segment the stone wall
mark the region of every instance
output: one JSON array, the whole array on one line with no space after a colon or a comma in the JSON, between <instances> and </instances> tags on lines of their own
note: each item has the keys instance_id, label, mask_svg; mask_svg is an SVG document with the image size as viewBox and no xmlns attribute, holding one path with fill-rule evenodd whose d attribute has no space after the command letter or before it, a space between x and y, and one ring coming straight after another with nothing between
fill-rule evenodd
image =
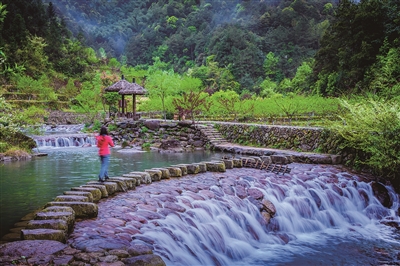
<instances>
[{"instance_id":1,"label":"stone wall","mask_svg":"<svg viewBox=\"0 0 400 266\"><path fill-rule=\"evenodd\" d=\"M340 141L339 137L334 135L330 132L322 128L312 127L277 126L269 125L248 124L234 123L216 123L216 127L219 131L228 141L245 145L247 144L253 146L266 147L306 152L321 152L336 153L337 149L338 141Z\"/></svg>"},{"instance_id":2,"label":"stone wall","mask_svg":"<svg viewBox=\"0 0 400 266\"><path fill-rule=\"evenodd\" d=\"M46 119L45 123L52 125L60 125L75 124L79 124L92 123L94 118L95 121L96 120L101 120L100 114L94 117L87 114L76 113L72 112L52 111L51 111Z\"/></svg>"},{"instance_id":3,"label":"stone wall","mask_svg":"<svg viewBox=\"0 0 400 266\"><path fill-rule=\"evenodd\" d=\"M142 146L146 143L150 144L149 148L158 148L161 150L174 152L189 151L197 149L203 149L206 143L206 139L196 127L189 121L174 121L152 120L142 120L138 121L126 120L127 121L118 122L115 129L108 123L109 132L115 141L123 146Z\"/></svg>"}]
</instances>

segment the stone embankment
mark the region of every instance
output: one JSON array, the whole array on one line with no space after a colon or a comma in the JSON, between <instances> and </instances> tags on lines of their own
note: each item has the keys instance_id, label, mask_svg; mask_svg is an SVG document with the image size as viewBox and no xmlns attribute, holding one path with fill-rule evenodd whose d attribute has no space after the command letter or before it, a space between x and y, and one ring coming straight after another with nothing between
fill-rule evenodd
<instances>
[{"instance_id":1,"label":"stone embankment","mask_svg":"<svg viewBox=\"0 0 400 266\"><path fill-rule=\"evenodd\" d=\"M156 149L162 152L173 152L192 151L198 149L209 149L224 152L242 155L257 156L263 156L280 155L288 159L278 163L289 163L291 162L325 164L340 164L343 157L335 154L324 154L315 152L322 144L321 138L325 136L320 128L306 128L256 125L249 125L237 123L209 122L201 122L193 125L190 121L171 121L153 120L131 121L127 120L116 124L117 129L110 132L114 140L124 146L143 146L146 142L149 148ZM250 147L237 144L239 132L245 138L253 140L252 144L259 146L257 147ZM266 147L277 146L281 145L281 149L265 148ZM296 147L290 143L299 143ZM329 146L334 144L334 142L330 142ZM332 148L328 149L333 152Z\"/></svg>"}]
</instances>

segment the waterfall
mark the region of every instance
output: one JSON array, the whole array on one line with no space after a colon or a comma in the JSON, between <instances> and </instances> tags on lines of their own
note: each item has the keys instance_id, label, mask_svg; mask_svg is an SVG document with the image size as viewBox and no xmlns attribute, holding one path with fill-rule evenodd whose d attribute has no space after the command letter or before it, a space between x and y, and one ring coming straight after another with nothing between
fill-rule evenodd
<instances>
[{"instance_id":1,"label":"waterfall","mask_svg":"<svg viewBox=\"0 0 400 266\"><path fill-rule=\"evenodd\" d=\"M35 141L38 148L43 147L73 147L92 146L96 144L96 140L94 136L85 134L53 134L55 135L35 136L33 138Z\"/></svg>"},{"instance_id":2,"label":"waterfall","mask_svg":"<svg viewBox=\"0 0 400 266\"><path fill-rule=\"evenodd\" d=\"M306 171L293 170L291 175L280 176L270 173L265 173L262 179L249 176L242 176L235 180L222 178L208 190L201 190L197 193L185 190L177 197L178 201L173 203L166 201L162 205L165 218L155 219L142 225L140 234L133 236L133 243L144 243L152 246L156 254L160 255L168 265L345 265L376 265L380 251L385 250L389 253L399 249L400 245L393 228L385 225L386 222L399 224L398 210L399 206L398 196L391 187L387 187L393 205L385 209L375 196L369 182L353 176L346 172L325 172L319 168L320 172L313 171L312 167ZM253 190L254 195L261 195L265 199L273 203L276 209L276 214L268 223L260 213L259 201L251 196L243 197L243 188Z\"/></svg>"}]
</instances>

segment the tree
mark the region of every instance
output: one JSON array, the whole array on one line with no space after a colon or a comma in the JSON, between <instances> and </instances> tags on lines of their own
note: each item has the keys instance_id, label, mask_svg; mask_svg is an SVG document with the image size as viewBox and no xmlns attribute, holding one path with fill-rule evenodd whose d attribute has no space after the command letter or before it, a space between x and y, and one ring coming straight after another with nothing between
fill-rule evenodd
<instances>
[{"instance_id":1,"label":"tree","mask_svg":"<svg viewBox=\"0 0 400 266\"><path fill-rule=\"evenodd\" d=\"M173 100L173 104L178 111L180 116L184 115L189 114L192 120L193 125L194 124L196 115L200 113L202 109L203 110L208 110L210 106L211 102L208 102L209 95L206 93L200 91L196 92L195 91L192 91L188 92L184 92L181 98L174 98Z\"/></svg>"},{"instance_id":2,"label":"tree","mask_svg":"<svg viewBox=\"0 0 400 266\"><path fill-rule=\"evenodd\" d=\"M180 82L180 78L173 70L165 71L159 70L155 70L150 72L148 78L147 76L146 88L149 92L150 97L156 97L161 99L162 107L164 114L164 119L166 119L166 103L165 101L167 96L171 96L176 95L179 90Z\"/></svg>"}]
</instances>

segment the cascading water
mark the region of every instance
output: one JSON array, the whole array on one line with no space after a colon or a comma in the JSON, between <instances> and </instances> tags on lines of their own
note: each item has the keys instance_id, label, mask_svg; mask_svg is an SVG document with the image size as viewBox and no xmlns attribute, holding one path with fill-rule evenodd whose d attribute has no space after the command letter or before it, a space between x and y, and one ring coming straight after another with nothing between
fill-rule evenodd
<instances>
[{"instance_id":1,"label":"cascading water","mask_svg":"<svg viewBox=\"0 0 400 266\"><path fill-rule=\"evenodd\" d=\"M35 141L38 148L45 147L57 147L55 148L64 147L73 147L92 146L96 144L95 138L93 135L80 133L84 126L82 123L78 125L59 125L55 127L47 125L41 129L46 133L42 136L31 136Z\"/></svg>"},{"instance_id":2,"label":"cascading water","mask_svg":"<svg viewBox=\"0 0 400 266\"><path fill-rule=\"evenodd\" d=\"M73 147L92 146L96 144L96 140L94 136L92 136L85 134L73 134L69 135L56 135L38 136L32 137L35 141L38 148L43 147Z\"/></svg>"},{"instance_id":3,"label":"cascading water","mask_svg":"<svg viewBox=\"0 0 400 266\"><path fill-rule=\"evenodd\" d=\"M205 179L198 182L209 185L209 189L183 190L172 203L170 199L160 203L157 192L147 202L157 201L160 217L154 216L140 228L141 233L133 236L133 243L142 243L151 244L155 253L161 256L168 265L376 265L383 262L398 262L399 239L393 228L384 223L399 224L398 210L399 202L397 194L388 186L387 190L392 202L390 208L386 208L377 200L369 183L338 169L331 168L325 172L322 166L298 166L293 169L291 175L277 175L269 172L256 176L239 175L241 170L234 171L240 176L234 178L221 175L216 182ZM260 198L274 203L276 214L269 222L260 213ZM193 180L185 187L196 186L196 182ZM144 212L139 210L136 215L145 216Z\"/></svg>"}]
</instances>

